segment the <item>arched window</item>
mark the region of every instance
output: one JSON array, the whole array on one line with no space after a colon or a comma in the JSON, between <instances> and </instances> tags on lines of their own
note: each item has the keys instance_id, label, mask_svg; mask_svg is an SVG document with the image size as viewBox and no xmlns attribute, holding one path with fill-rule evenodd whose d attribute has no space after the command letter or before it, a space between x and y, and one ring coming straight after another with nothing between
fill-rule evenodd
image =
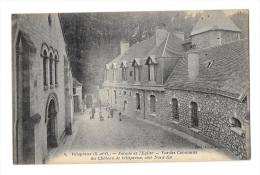
<instances>
[{"instance_id":1,"label":"arched window","mask_svg":"<svg viewBox=\"0 0 260 175\"><path fill-rule=\"evenodd\" d=\"M190 106L191 104L191 126L197 128L198 126L198 107L196 102L191 102Z\"/></svg>"},{"instance_id":2,"label":"arched window","mask_svg":"<svg viewBox=\"0 0 260 175\"><path fill-rule=\"evenodd\" d=\"M178 121L179 121L179 114L178 107L178 103L177 99L173 98L172 101L172 119Z\"/></svg>"},{"instance_id":3,"label":"arched window","mask_svg":"<svg viewBox=\"0 0 260 175\"><path fill-rule=\"evenodd\" d=\"M156 99L154 95L150 95L150 109L151 113L155 113L156 111Z\"/></svg>"},{"instance_id":4,"label":"arched window","mask_svg":"<svg viewBox=\"0 0 260 175\"><path fill-rule=\"evenodd\" d=\"M47 52L45 49L43 52L43 80L44 86L45 86L49 85L47 83Z\"/></svg>"},{"instance_id":5,"label":"arched window","mask_svg":"<svg viewBox=\"0 0 260 175\"><path fill-rule=\"evenodd\" d=\"M53 85L53 56L51 52L50 54L50 62L49 66L50 70L50 85Z\"/></svg>"},{"instance_id":6,"label":"arched window","mask_svg":"<svg viewBox=\"0 0 260 175\"><path fill-rule=\"evenodd\" d=\"M55 85L59 84L58 83L58 57L59 56L55 55L55 65L54 69L56 70L54 70L55 76Z\"/></svg>"},{"instance_id":7,"label":"arched window","mask_svg":"<svg viewBox=\"0 0 260 175\"><path fill-rule=\"evenodd\" d=\"M140 94L138 93L136 93L136 109L138 110L142 109L140 107Z\"/></svg>"}]
</instances>

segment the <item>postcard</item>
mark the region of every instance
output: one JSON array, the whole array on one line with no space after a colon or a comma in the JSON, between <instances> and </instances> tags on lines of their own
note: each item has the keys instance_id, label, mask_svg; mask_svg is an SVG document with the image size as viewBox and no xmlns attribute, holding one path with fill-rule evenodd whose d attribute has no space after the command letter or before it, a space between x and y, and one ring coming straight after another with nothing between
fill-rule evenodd
<instances>
[{"instance_id":1,"label":"postcard","mask_svg":"<svg viewBox=\"0 0 260 175\"><path fill-rule=\"evenodd\" d=\"M250 132L249 31L248 27L249 11L245 9L223 10L119 12L18 14L12 14L12 77L13 99L13 164L66 164L160 162L217 161L246 160L251 159Z\"/></svg>"}]
</instances>

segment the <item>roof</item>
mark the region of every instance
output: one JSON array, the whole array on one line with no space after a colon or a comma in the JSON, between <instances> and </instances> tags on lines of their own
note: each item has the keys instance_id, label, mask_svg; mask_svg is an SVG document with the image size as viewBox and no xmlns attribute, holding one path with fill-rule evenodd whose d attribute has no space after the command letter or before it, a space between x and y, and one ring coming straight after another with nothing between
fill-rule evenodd
<instances>
[{"instance_id":1,"label":"roof","mask_svg":"<svg viewBox=\"0 0 260 175\"><path fill-rule=\"evenodd\" d=\"M142 66L141 61L139 58L135 58L133 61L132 66Z\"/></svg>"},{"instance_id":2,"label":"roof","mask_svg":"<svg viewBox=\"0 0 260 175\"><path fill-rule=\"evenodd\" d=\"M166 88L172 89L187 90L204 92L209 93L213 93L241 100L245 93L247 93L249 88L249 52L248 39L243 39L231 43L203 49L197 50L199 58L199 72L198 77L194 79L190 79L188 73L188 61L187 57L188 53L183 56L185 57L180 60L170 76L168 80L165 84ZM211 65L207 64L211 61Z\"/></svg>"},{"instance_id":3,"label":"roof","mask_svg":"<svg viewBox=\"0 0 260 175\"><path fill-rule=\"evenodd\" d=\"M184 52L185 51L181 44L182 40L176 36L172 34L169 34L165 40L158 46L156 46L155 37L152 37L140 42L133 45L132 45L126 53L122 55L120 55L110 62L109 64L116 63L114 62L120 63L124 61L130 62L132 63L135 58L137 58L141 60L146 60L148 57L153 55L154 58L167 57L180 57Z\"/></svg>"},{"instance_id":4,"label":"roof","mask_svg":"<svg viewBox=\"0 0 260 175\"><path fill-rule=\"evenodd\" d=\"M74 77L73 79L73 87L82 86L82 84L78 82Z\"/></svg>"},{"instance_id":5,"label":"roof","mask_svg":"<svg viewBox=\"0 0 260 175\"><path fill-rule=\"evenodd\" d=\"M163 80L165 83L170 74L185 51L182 45L181 44L183 40L174 35L170 33L168 33L167 38L158 46L156 46L155 37L152 37L145 40L136 44L132 45L126 53L117 57L112 61L108 64L111 65L114 63L118 63L121 68L123 64L125 67L129 66L133 66L135 63L138 67L142 65L142 61L143 61L147 62L150 58L154 64L155 64L159 63L157 59L161 59L164 63L163 76Z\"/></svg>"},{"instance_id":6,"label":"roof","mask_svg":"<svg viewBox=\"0 0 260 175\"><path fill-rule=\"evenodd\" d=\"M222 10L210 10L208 11L204 11L194 27L191 33L191 36L194 35L208 31L215 30L225 30L239 32L241 31L231 20Z\"/></svg>"}]
</instances>

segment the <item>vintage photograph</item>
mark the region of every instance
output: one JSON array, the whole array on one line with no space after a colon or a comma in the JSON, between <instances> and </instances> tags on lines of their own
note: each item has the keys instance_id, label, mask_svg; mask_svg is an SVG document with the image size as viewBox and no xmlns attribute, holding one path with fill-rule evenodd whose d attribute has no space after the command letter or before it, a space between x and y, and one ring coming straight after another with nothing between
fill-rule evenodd
<instances>
[{"instance_id":1,"label":"vintage photograph","mask_svg":"<svg viewBox=\"0 0 260 175\"><path fill-rule=\"evenodd\" d=\"M201 9L194 11L157 11L73 13L12 14L12 93L13 121L12 125L13 143L13 164L74 164L109 163L208 161L251 160L250 131L249 32L249 9L213 10Z\"/></svg>"}]
</instances>

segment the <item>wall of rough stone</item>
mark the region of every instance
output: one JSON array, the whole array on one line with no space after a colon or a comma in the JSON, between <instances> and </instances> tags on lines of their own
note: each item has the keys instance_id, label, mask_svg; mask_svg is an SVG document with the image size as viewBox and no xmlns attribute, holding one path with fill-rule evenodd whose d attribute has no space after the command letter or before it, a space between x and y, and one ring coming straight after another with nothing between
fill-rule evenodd
<instances>
[{"instance_id":1,"label":"wall of rough stone","mask_svg":"<svg viewBox=\"0 0 260 175\"><path fill-rule=\"evenodd\" d=\"M208 31L210 32L206 32L192 36L192 45L196 45L196 48L201 48L212 47L218 45L220 45L220 32L218 31Z\"/></svg>"},{"instance_id":2,"label":"wall of rough stone","mask_svg":"<svg viewBox=\"0 0 260 175\"><path fill-rule=\"evenodd\" d=\"M191 125L191 111L190 104L192 101L198 103L198 110L199 126L198 128L200 133L209 137L217 141L227 148L230 151L241 159L246 159L246 142L244 134L239 134L230 129L229 118L234 117L241 121L242 126L241 130L245 133L245 123L244 118L246 114L247 110L247 104L239 102L235 100L225 97L217 95L186 91L174 90L166 90L164 100L162 113L159 114L165 119L169 121L173 121L172 116L172 107L170 101L174 98L178 99L179 107L179 124L185 126L190 129Z\"/></svg>"},{"instance_id":3,"label":"wall of rough stone","mask_svg":"<svg viewBox=\"0 0 260 175\"><path fill-rule=\"evenodd\" d=\"M240 39L240 34L239 32L227 31L209 31L207 32L206 32L192 36L192 45L196 45L196 48L200 48L213 47L218 45L223 44L229 43Z\"/></svg>"},{"instance_id":4,"label":"wall of rough stone","mask_svg":"<svg viewBox=\"0 0 260 175\"><path fill-rule=\"evenodd\" d=\"M221 44L225 44L236 41L240 39L240 34L239 32L225 31L221 31Z\"/></svg>"}]
</instances>

